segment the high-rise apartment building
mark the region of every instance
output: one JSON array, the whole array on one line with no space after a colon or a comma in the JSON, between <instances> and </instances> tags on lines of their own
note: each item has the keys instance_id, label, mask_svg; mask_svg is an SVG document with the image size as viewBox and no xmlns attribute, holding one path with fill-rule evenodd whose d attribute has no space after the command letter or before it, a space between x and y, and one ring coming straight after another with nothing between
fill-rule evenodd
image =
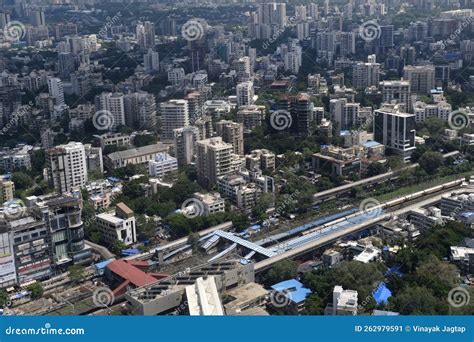
<instances>
[{"instance_id":1,"label":"high-rise apartment building","mask_svg":"<svg viewBox=\"0 0 474 342\"><path fill-rule=\"evenodd\" d=\"M55 105L63 105L65 104L64 95L63 85L62 81L58 78L49 77L47 81L48 85L48 91L50 96L54 99Z\"/></svg>"},{"instance_id":2,"label":"high-rise apartment building","mask_svg":"<svg viewBox=\"0 0 474 342\"><path fill-rule=\"evenodd\" d=\"M409 160L412 152L416 149L415 144L415 137L416 133L415 128L415 115L402 112L399 111L396 105L392 106L387 106L375 111L374 128L374 140L386 146L386 148L402 156L405 160Z\"/></svg>"},{"instance_id":3,"label":"high-rise apartment building","mask_svg":"<svg viewBox=\"0 0 474 342\"><path fill-rule=\"evenodd\" d=\"M292 124L286 128L295 133L305 136L309 135L311 132L311 125L313 104L308 95L303 93L295 95L286 95L279 98L277 105L279 110L290 114L291 118L288 122L288 124Z\"/></svg>"},{"instance_id":4,"label":"high-rise apartment building","mask_svg":"<svg viewBox=\"0 0 474 342\"><path fill-rule=\"evenodd\" d=\"M159 53L154 51L150 48L149 48L147 53L145 54L144 55L144 67L146 72L149 73L153 73L159 71Z\"/></svg>"},{"instance_id":5,"label":"high-rise apartment building","mask_svg":"<svg viewBox=\"0 0 474 342\"><path fill-rule=\"evenodd\" d=\"M144 49L153 48L155 45L155 27L154 23L147 21L146 22L137 24L136 28L136 32L137 42L140 47L140 48Z\"/></svg>"},{"instance_id":6,"label":"high-rise apartment building","mask_svg":"<svg viewBox=\"0 0 474 342\"><path fill-rule=\"evenodd\" d=\"M252 105L254 102L254 86L252 81L246 81L248 82L243 82L238 84L236 89L237 99L237 104L240 108L240 106L245 106Z\"/></svg>"},{"instance_id":7,"label":"high-rise apartment building","mask_svg":"<svg viewBox=\"0 0 474 342\"><path fill-rule=\"evenodd\" d=\"M376 55L369 55L367 63L357 63L353 68L353 86L356 88L364 88L374 86L378 86L380 81L380 64L376 62Z\"/></svg>"},{"instance_id":8,"label":"high-rise apartment building","mask_svg":"<svg viewBox=\"0 0 474 342\"><path fill-rule=\"evenodd\" d=\"M180 128L173 130L174 136L174 148L175 156L177 160L179 166L191 164L194 158L196 151L196 143L199 139L199 131L197 127L191 126Z\"/></svg>"},{"instance_id":9,"label":"high-rise apartment building","mask_svg":"<svg viewBox=\"0 0 474 342\"><path fill-rule=\"evenodd\" d=\"M243 128L243 124L230 121L226 120L218 121L216 127L218 137L219 136L222 137L223 141L227 143L232 144L234 150L233 153L239 155L244 155L244 145Z\"/></svg>"},{"instance_id":10,"label":"high-rise apartment building","mask_svg":"<svg viewBox=\"0 0 474 342\"><path fill-rule=\"evenodd\" d=\"M411 92L417 94L424 94L429 95L431 91L435 88L435 67L431 65L425 65L421 66L405 66L404 71L404 79L409 81L411 88Z\"/></svg>"},{"instance_id":11,"label":"high-rise apartment building","mask_svg":"<svg viewBox=\"0 0 474 342\"><path fill-rule=\"evenodd\" d=\"M82 187L87 183L88 177L86 155L84 145L78 142L71 142L66 145L59 145L46 151L46 160L50 183L54 186L55 190L61 193L69 192L78 187Z\"/></svg>"},{"instance_id":12,"label":"high-rise apartment building","mask_svg":"<svg viewBox=\"0 0 474 342\"><path fill-rule=\"evenodd\" d=\"M136 128L140 130L146 129L149 130L156 130L157 126L157 118L156 101L154 95L142 91L129 94L124 95L124 106L126 115L125 120L127 126Z\"/></svg>"},{"instance_id":13,"label":"high-rise apartment building","mask_svg":"<svg viewBox=\"0 0 474 342\"><path fill-rule=\"evenodd\" d=\"M95 100L96 110L99 111L106 111L101 115L104 115L104 118L97 118L99 127L100 125L102 129L114 130L118 127L126 124L125 116L124 95L121 93L113 93L107 92L96 96ZM103 120L104 124L104 127L102 127L102 121L99 120Z\"/></svg>"},{"instance_id":14,"label":"high-rise apartment building","mask_svg":"<svg viewBox=\"0 0 474 342\"><path fill-rule=\"evenodd\" d=\"M205 187L211 187L217 184L218 177L229 174L233 171L232 165L233 155L233 151L234 149L232 145L224 142L221 137L216 137L203 140L197 142L197 156L196 165L198 172L198 182Z\"/></svg>"},{"instance_id":15,"label":"high-rise apartment building","mask_svg":"<svg viewBox=\"0 0 474 342\"><path fill-rule=\"evenodd\" d=\"M395 80L391 81L387 81L379 82L382 90L383 102L386 103L395 103L403 106L403 110L408 113L412 111L411 104L411 91L410 82L405 80Z\"/></svg>"},{"instance_id":16,"label":"high-rise apartment building","mask_svg":"<svg viewBox=\"0 0 474 342\"><path fill-rule=\"evenodd\" d=\"M173 130L184 127L189 126L189 106L187 100L171 100L167 102L161 103L160 108L161 114L162 130L162 134L161 136L162 140L173 140L174 136Z\"/></svg>"}]
</instances>

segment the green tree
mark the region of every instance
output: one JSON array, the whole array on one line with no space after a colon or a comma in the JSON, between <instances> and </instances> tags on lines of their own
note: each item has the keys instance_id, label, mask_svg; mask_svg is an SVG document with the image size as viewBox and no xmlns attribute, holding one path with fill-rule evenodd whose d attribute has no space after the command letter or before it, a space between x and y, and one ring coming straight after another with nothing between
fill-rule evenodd
<instances>
[{"instance_id":1,"label":"green tree","mask_svg":"<svg viewBox=\"0 0 474 342\"><path fill-rule=\"evenodd\" d=\"M364 303L364 307L360 309L370 313L375 307L375 302L373 299L373 292L384 278L385 265L375 263L369 263L367 264L356 261L342 262L338 267L332 268L325 268L305 274L302 280L304 285L311 290L314 296L318 296L320 300L317 307L310 310L321 310L330 300L334 286L339 285L346 289L357 290L361 303Z\"/></svg>"},{"instance_id":2,"label":"green tree","mask_svg":"<svg viewBox=\"0 0 474 342\"><path fill-rule=\"evenodd\" d=\"M122 250L126 249L127 246L121 241L117 240L110 248L113 253L117 255L120 255Z\"/></svg>"},{"instance_id":3,"label":"green tree","mask_svg":"<svg viewBox=\"0 0 474 342\"><path fill-rule=\"evenodd\" d=\"M376 176L383 173L387 172L387 166L386 164L378 163L371 163L368 167L367 176L369 177Z\"/></svg>"},{"instance_id":4,"label":"green tree","mask_svg":"<svg viewBox=\"0 0 474 342\"><path fill-rule=\"evenodd\" d=\"M256 205L253 209L252 212L253 216L260 220L264 220L266 217L266 210L270 208L273 203L273 196L268 193L264 193L259 199Z\"/></svg>"},{"instance_id":5,"label":"green tree","mask_svg":"<svg viewBox=\"0 0 474 342\"><path fill-rule=\"evenodd\" d=\"M446 126L444 121L441 120L437 118L428 118L423 124L423 125L428 131L430 136L436 136L444 134L444 130Z\"/></svg>"},{"instance_id":6,"label":"green tree","mask_svg":"<svg viewBox=\"0 0 474 342\"><path fill-rule=\"evenodd\" d=\"M82 280L83 280L85 272L85 267L81 265L73 265L68 268L69 276L70 280L74 283L78 283Z\"/></svg>"},{"instance_id":7,"label":"green tree","mask_svg":"<svg viewBox=\"0 0 474 342\"><path fill-rule=\"evenodd\" d=\"M188 237L187 244L191 245L194 252L195 251L197 250L199 246L199 242L200 236L198 233L193 233L193 232L188 235Z\"/></svg>"},{"instance_id":8,"label":"green tree","mask_svg":"<svg viewBox=\"0 0 474 342\"><path fill-rule=\"evenodd\" d=\"M247 216L243 214L231 213L230 216L230 220L231 220L236 231L239 232L243 230L248 227L249 223L249 220Z\"/></svg>"},{"instance_id":9,"label":"green tree","mask_svg":"<svg viewBox=\"0 0 474 342\"><path fill-rule=\"evenodd\" d=\"M31 160L32 172L36 175L41 175L45 166L45 150L41 149L34 151L31 155Z\"/></svg>"},{"instance_id":10,"label":"green tree","mask_svg":"<svg viewBox=\"0 0 474 342\"><path fill-rule=\"evenodd\" d=\"M31 298L34 300L41 298L44 292L44 290L41 284L41 283L36 282L36 283L29 285L26 289L29 291L31 291Z\"/></svg>"},{"instance_id":11,"label":"green tree","mask_svg":"<svg viewBox=\"0 0 474 342\"><path fill-rule=\"evenodd\" d=\"M143 146L155 144L157 140L156 136L149 134L139 134L141 135L136 135L133 140L133 143L135 147L141 147Z\"/></svg>"},{"instance_id":12,"label":"green tree","mask_svg":"<svg viewBox=\"0 0 474 342\"><path fill-rule=\"evenodd\" d=\"M312 294L306 299L305 303L305 307L304 314L309 315L324 315L324 311L326 304L318 295L314 294Z\"/></svg>"},{"instance_id":13,"label":"green tree","mask_svg":"<svg viewBox=\"0 0 474 342\"><path fill-rule=\"evenodd\" d=\"M285 280L296 278L298 265L295 261L291 260L285 260L275 264L267 273L264 278L264 283L268 286L270 286Z\"/></svg>"},{"instance_id":14,"label":"green tree","mask_svg":"<svg viewBox=\"0 0 474 342\"><path fill-rule=\"evenodd\" d=\"M12 180L15 184L15 188L18 189L22 190L30 188L34 183L34 182L31 176L30 177L27 173L20 171L18 172L14 172L12 176Z\"/></svg>"},{"instance_id":15,"label":"green tree","mask_svg":"<svg viewBox=\"0 0 474 342\"><path fill-rule=\"evenodd\" d=\"M144 217L146 216L141 215L137 215L136 220L137 236L139 241L143 241L151 239L155 234L156 230L156 226L155 222L151 219L149 220Z\"/></svg>"},{"instance_id":16,"label":"green tree","mask_svg":"<svg viewBox=\"0 0 474 342\"><path fill-rule=\"evenodd\" d=\"M433 294L439 298L447 297L449 290L458 285L458 271L455 266L447 262L440 260L433 255L430 255L417 269L410 279L411 283L416 284L419 286L425 286L430 289Z\"/></svg>"},{"instance_id":17,"label":"green tree","mask_svg":"<svg viewBox=\"0 0 474 342\"><path fill-rule=\"evenodd\" d=\"M391 156L389 157L388 158L388 164L391 170L397 170L401 169L404 165L403 159L399 156Z\"/></svg>"},{"instance_id":18,"label":"green tree","mask_svg":"<svg viewBox=\"0 0 474 342\"><path fill-rule=\"evenodd\" d=\"M2 308L8 305L9 303L9 298L8 294L4 289L0 289L0 307L2 307Z\"/></svg>"},{"instance_id":19,"label":"green tree","mask_svg":"<svg viewBox=\"0 0 474 342\"><path fill-rule=\"evenodd\" d=\"M427 174L431 175L435 174L442 165L443 165L444 161L443 157L441 153L437 152L428 151L422 155L418 161L418 162L420 166Z\"/></svg>"},{"instance_id":20,"label":"green tree","mask_svg":"<svg viewBox=\"0 0 474 342\"><path fill-rule=\"evenodd\" d=\"M180 237L188 235L191 231L191 226L189 221L184 215L178 214L173 214L175 215L171 215L164 220L164 224L169 226L172 233L178 237Z\"/></svg>"},{"instance_id":21,"label":"green tree","mask_svg":"<svg viewBox=\"0 0 474 342\"><path fill-rule=\"evenodd\" d=\"M417 286L408 286L399 293L389 299L389 306L390 310L398 312L403 315L429 315L446 314L448 310L446 301L444 301L435 297L430 290L425 287Z\"/></svg>"},{"instance_id":22,"label":"green tree","mask_svg":"<svg viewBox=\"0 0 474 342\"><path fill-rule=\"evenodd\" d=\"M463 225L462 223L454 221L449 221L443 226L435 226L426 234L419 239L418 246L421 246L426 250L440 258L448 257L450 246L458 245L465 236L470 236L470 230Z\"/></svg>"}]
</instances>

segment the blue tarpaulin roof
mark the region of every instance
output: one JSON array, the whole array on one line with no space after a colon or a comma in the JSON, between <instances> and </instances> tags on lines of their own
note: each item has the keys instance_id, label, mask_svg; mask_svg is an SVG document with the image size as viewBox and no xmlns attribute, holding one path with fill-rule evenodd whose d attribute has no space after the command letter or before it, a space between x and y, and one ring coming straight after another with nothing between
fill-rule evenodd
<instances>
[{"instance_id":1,"label":"blue tarpaulin roof","mask_svg":"<svg viewBox=\"0 0 474 342\"><path fill-rule=\"evenodd\" d=\"M302 283L295 279L291 279L289 280L283 281L270 287L274 290L280 292L285 293L287 298L293 302L297 304L303 302L310 293L311 295L311 290L304 288Z\"/></svg>"},{"instance_id":2,"label":"blue tarpaulin roof","mask_svg":"<svg viewBox=\"0 0 474 342\"><path fill-rule=\"evenodd\" d=\"M377 304L380 304L387 303L392 294L390 290L387 288L386 284L382 282L373 293L373 297Z\"/></svg>"},{"instance_id":3,"label":"blue tarpaulin roof","mask_svg":"<svg viewBox=\"0 0 474 342\"><path fill-rule=\"evenodd\" d=\"M95 264L95 266L96 270L100 270L105 268L108 264L114 260L115 259L110 259L103 261Z\"/></svg>"},{"instance_id":4,"label":"blue tarpaulin roof","mask_svg":"<svg viewBox=\"0 0 474 342\"><path fill-rule=\"evenodd\" d=\"M129 256L139 254L140 252L139 250L134 248L129 248L131 249L126 249L121 251L122 256Z\"/></svg>"}]
</instances>

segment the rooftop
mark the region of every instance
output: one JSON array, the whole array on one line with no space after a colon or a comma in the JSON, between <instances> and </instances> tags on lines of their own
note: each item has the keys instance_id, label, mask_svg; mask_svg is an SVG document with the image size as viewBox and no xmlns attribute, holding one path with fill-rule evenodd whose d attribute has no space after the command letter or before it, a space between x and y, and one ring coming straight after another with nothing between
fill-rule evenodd
<instances>
[{"instance_id":1,"label":"rooftop","mask_svg":"<svg viewBox=\"0 0 474 342\"><path fill-rule=\"evenodd\" d=\"M362 144L362 145L368 148L377 147L377 146L381 146L383 145L375 141L368 141L363 143Z\"/></svg>"},{"instance_id":2,"label":"rooftop","mask_svg":"<svg viewBox=\"0 0 474 342\"><path fill-rule=\"evenodd\" d=\"M133 265L129 261L121 260L115 260L106 265L106 268L122 278L124 281L128 281L136 287L140 287L155 283L157 279L146 273Z\"/></svg>"},{"instance_id":3,"label":"rooftop","mask_svg":"<svg viewBox=\"0 0 474 342\"><path fill-rule=\"evenodd\" d=\"M284 293L287 298L293 302L297 304L303 302L306 298L308 296L312 293L309 289L305 288L302 283L295 279L290 279L276 284L271 286L272 289L278 292Z\"/></svg>"},{"instance_id":4,"label":"rooftop","mask_svg":"<svg viewBox=\"0 0 474 342\"><path fill-rule=\"evenodd\" d=\"M162 152L166 152L168 148L163 143L156 143L158 144L149 145L137 148L130 149L123 151L119 151L108 154L107 157L112 160L128 159L139 156L144 155Z\"/></svg>"},{"instance_id":5,"label":"rooftop","mask_svg":"<svg viewBox=\"0 0 474 342\"><path fill-rule=\"evenodd\" d=\"M392 296L392 292L388 288L384 282L381 282L374 292L373 293L373 297L377 304L380 305L378 304L388 303L388 299Z\"/></svg>"}]
</instances>

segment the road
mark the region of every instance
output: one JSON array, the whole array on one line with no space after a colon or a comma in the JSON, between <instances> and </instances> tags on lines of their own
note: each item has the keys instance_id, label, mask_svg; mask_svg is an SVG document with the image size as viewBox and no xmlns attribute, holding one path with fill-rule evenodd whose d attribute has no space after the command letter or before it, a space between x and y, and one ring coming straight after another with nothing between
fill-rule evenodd
<instances>
[{"instance_id":1,"label":"road","mask_svg":"<svg viewBox=\"0 0 474 342\"><path fill-rule=\"evenodd\" d=\"M392 216L398 216L411 210L433 204L440 201L442 196L448 195L457 192L474 192L474 188L464 188L457 190L452 189L438 194L430 194L428 198L424 197L419 201L414 202L410 202L410 204L394 211L380 215L346 229L332 233L312 242L258 262L255 265L255 272L260 272L268 268L269 268L277 262L287 259L290 259L306 253L312 250L335 241L343 237L357 232L377 223L390 218ZM340 218L334 222L342 220ZM326 224L327 225L331 225L331 222Z\"/></svg>"},{"instance_id":2,"label":"road","mask_svg":"<svg viewBox=\"0 0 474 342\"><path fill-rule=\"evenodd\" d=\"M342 192L345 192L353 188L358 186L362 186L392 178L403 171L406 170L418 167L420 164L416 163L399 170L389 172L357 181L337 187L320 192L313 195L314 202L324 201L326 198L334 196ZM461 153L458 151L452 151L454 152L447 153L443 155L443 158L453 157Z\"/></svg>"},{"instance_id":3,"label":"road","mask_svg":"<svg viewBox=\"0 0 474 342\"><path fill-rule=\"evenodd\" d=\"M188 237L184 237L173 241L165 245L154 248L147 252L131 256L123 258L127 260L142 259L147 259L151 257L155 252L159 252L177 248L184 246L188 242ZM234 225L229 221L216 226L214 226L204 230L198 232L199 236L202 237L211 233L217 230L221 230L225 231L230 229Z\"/></svg>"}]
</instances>

